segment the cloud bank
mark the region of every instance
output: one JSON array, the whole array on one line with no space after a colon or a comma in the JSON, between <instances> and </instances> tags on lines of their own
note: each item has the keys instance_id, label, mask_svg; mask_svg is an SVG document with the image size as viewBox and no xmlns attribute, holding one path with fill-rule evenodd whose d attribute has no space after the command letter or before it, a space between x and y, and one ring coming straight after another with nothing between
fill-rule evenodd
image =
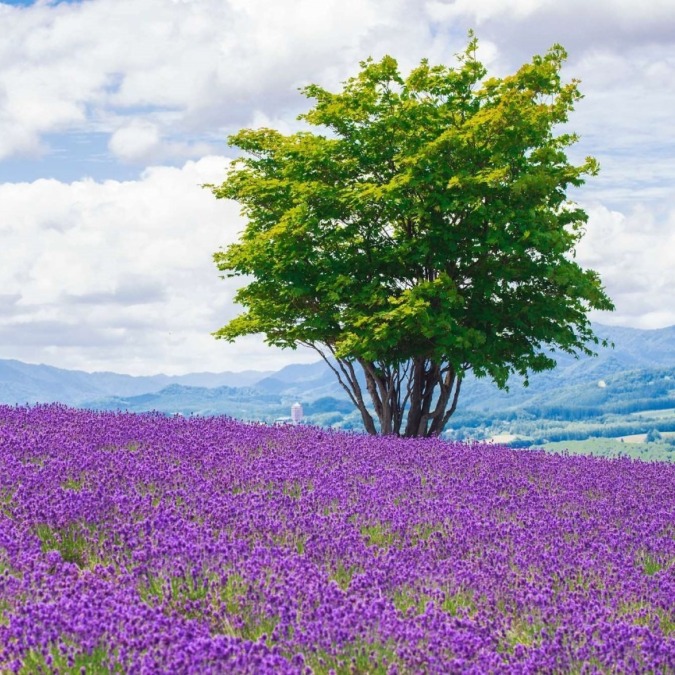
<instances>
[{"instance_id":1,"label":"cloud bank","mask_svg":"<svg viewBox=\"0 0 675 675\"><path fill-rule=\"evenodd\" d=\"M577 258L600 272L618 312L593 317L603 322L648 328L675 324L673 256L675 248L675 125L675 5L669 0L655 0L639 6L626 0L515 0L506 4L500 0L224 0L84 0L80 2L39 1L25 6L0 1L0 170L5 181L0 186L0 356L69 367L143 373L273 367L314 357L305 353L279 353L254 338L228 346L209 335L237 311L232 302L236 281L220 281L210 255L234 239L242 226L237 205L215 200L200 184L220 181L231 156L225 137L243 126L273 126L287 133L300 127L295 116L308 107L298 88L312 81L332 89L357 71L360 59L391 53L406 71L424 57L449 64L465 44L468 28L476 28L483 57L492 72L502 76L558 41L570 51L566 76L581 78L584 95L569 125L582 136L574 157L597 156L602 172L572 197L587 208L591 218Z\"/></svg>"},{"instance_id":2,"label":"cloud bank","mask_svg":"<svg viewBox=\"0 0 675 675\"><path fill-rule=\"evenodd\" d=\"M2 206L0 268L0 357L33 361L38 360L91 370L109 369L140 374L164 371L181 372L254 368L261 369L304 358L302 354L284 356L254 340L229 346L212 338L209 334L234 315L232 281L221 281L210 256L218 247L234 240L242 226L237 204L218 201L201 184L221 178L228 160L222 157L206 157L197 162L189 161L181 168L155 167L145 170L138 181L77 181L69 184L54 180L39 180L30 184L0 184L0 202Z\"/></svg>"}]
</instances>

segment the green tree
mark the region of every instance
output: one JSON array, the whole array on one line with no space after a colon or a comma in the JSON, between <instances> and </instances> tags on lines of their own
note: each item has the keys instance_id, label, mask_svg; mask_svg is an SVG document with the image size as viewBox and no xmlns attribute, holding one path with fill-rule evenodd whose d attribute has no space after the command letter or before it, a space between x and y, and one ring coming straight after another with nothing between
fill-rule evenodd
<instances>
[{"instance_id":1,"label":"green tree","mask_svg":"<svg viewBox=\"0 0 675 675\"><path fill-rule=\"evenodd\" d=\"M651 443L662 439L660 432L656 428L652 428L647 434L645 440L646 443Z\"/></svg>"},{"instance_id":2,"label":"green tree","mask_svg":"<svg viewBox=\"0 0 675 675\"><path fill-rule=\"evenodd\" d=\"M582 269L573 259L575 246L582 236L587 214L567 198L567 188L579 186L599 168L591 157L578 166L569 163L565 150L578 139L572 132L555 133L580 97L576 80L564 84L559 73L567 54L558 44L505 78L489 77L477 57L473 35L454 68L422 62L404 80L393 57L362 62L360 71L336 94L312 84L302 92L316 104L300 118L323 133L303 131L288 136L272 129L243 129L228 140L244 152L232 165L222 186L209 185L216 197L238 200L248 221L239 241L213 255L223 275L247 278L234 297L246 310L213 335L230 341L245 335L263 333L268 344L283 347L311 346L328 363L360 413L367 432L411 436L438 436L456 409L462 381L469 370L506 388L509 376L554 368L548 349L592 355L590 345L599 343L586 316L590 309L613 309L596 272Z\"/></svg>"}]
</instances>

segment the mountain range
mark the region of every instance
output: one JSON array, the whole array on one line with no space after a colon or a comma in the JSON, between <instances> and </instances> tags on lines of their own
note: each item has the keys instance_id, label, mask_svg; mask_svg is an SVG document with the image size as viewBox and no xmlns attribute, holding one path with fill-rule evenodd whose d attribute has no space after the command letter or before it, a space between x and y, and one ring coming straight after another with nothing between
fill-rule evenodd
<instances>
[{"instance_id":1,"label":"mountain range","mask_svg":"<svg viewBox=\"0 0 675 675\"><path fill-rule=\"evenodd\" d=\"M344 391L329 368L321 361L309 365L294 364L274 372L250 370L241 372L197 373L178 376L133 376L107 372L92 373L24 363L16 360L0 360L0 404L31 404L56 401L78 407L140 411L155 410L168 413L224 414L245 419L268 421L289 415L290 405L296 400L301 402L311 422L330 425L351 415L358 422ZM653 330L594 325L596 335L614 344L613 348L597 348L598 356L574 358L566 354L554 354L559 366L552 371L531 375L529 388L514 378L508 392L499 390L488 381L469 376L463 384L459 409L487 412L514 408L577 405L586 397L591 400L612 395L612 380L627 372L656 370L663 378L664 369L675 369L675 326Z\"/></svg>"}]
</instances>

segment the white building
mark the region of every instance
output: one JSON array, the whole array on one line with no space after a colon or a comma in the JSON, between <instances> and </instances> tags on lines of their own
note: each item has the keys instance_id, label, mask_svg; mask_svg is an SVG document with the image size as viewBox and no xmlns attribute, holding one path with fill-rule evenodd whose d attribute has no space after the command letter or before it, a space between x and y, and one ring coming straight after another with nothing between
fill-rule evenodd
<instances>
[{"instance_id":1,"label":"white building","mask_svg":"<svg viewBox=\"0 0 675 675\"><path fill-rule=\"evenodd\" d=\"M299 424L303 417L303 411L302 406L298 401L292 405L291 410L291 418L294 424Z\"/></svg>"}]
</instances>

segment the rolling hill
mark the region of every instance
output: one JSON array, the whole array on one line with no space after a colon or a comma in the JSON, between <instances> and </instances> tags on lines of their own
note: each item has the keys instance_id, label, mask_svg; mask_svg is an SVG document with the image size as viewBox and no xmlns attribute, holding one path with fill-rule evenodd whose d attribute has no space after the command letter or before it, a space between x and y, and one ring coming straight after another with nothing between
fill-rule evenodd
<instances>
[{"instance_id":1,"label":"rolling hill","mask_svg":"<svg viewBox=\"0 0 675 675\"><path fill-rule=\"evenodd\" d=\"M273 372L246 371L242 373L198 373L180 376L160 375L141 377L102 372L89 373L0 359L0 403L17 404L57 401L79 407L190 414L221 414L252 420L271 421L288 414L290 406L296 399L303 404L307 418L311 423L359 428L359 417L352 410L345 393L328 367L321 361L307 365L294 364ZM553 371L532 375L529 388L514 379L508 391L501 391L488 381L469 376L464 382L456 421L478 416L487 420L520 411L543 415L559 409L594 409L597 414L628 409L635 400L646 409L657 398L663 407L675 391L675 363L675 326L656 330L645 330L595 325L596 334L614 343L614 348L599 348L597 357L576 359L565 354L555 355L559 366Z\"/></svg>"}]
</instances>

